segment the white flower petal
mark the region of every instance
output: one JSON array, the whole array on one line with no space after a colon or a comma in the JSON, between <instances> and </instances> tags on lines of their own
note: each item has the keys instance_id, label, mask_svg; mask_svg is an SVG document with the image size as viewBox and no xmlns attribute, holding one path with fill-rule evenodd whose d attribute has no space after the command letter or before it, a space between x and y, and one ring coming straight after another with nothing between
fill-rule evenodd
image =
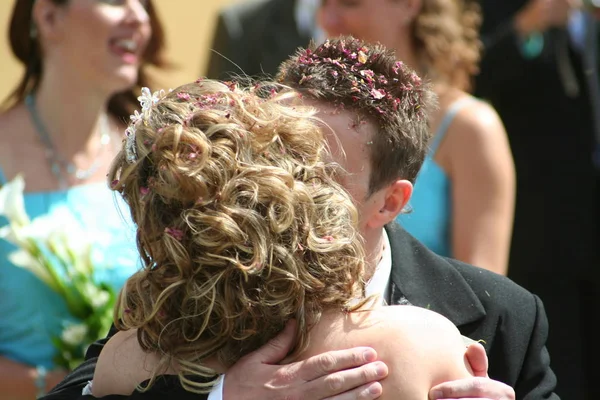
<instances>
[{"instance_id":1,"label":"white flower petal","mask_svg":"<svg viewBox=\"0 0 600 400\"><path fill-rule=\"evenodd\" d=\"M12 226L10 224L0 228L0 239L3 239L13 244L18 246L19 244L18 236Z\"/></svg>"},{"instance_id":2,"label":"white flower petal","mask_svg":"<svg viewBox=\"0 0 600 400\"><path fill-rule=\"evenodd\" d=\"M135 110L133 115L130 116L130 118L133 124L134 124L141 120L143 115L136 110Z\"/></svg>"},{"instance_id":3,"label":"white flower petal","mask_svg":"<svg viewBox=\"0 0 600 400\"><path fill-rule=\"evenodd\" d=\"M0 189L0 216L4 216L12 223L21 226L25 225L29 223L29 218L26 213L24 203L23 195L25 184L25 182L22 175L17 175L13 180L3 185Z\"/></svg>"},{"instance_id":4,"label":"white flower petal","mask_svg":"<svg viewBox=\"0 0 600 400\"><path fill-rule=\"evenodd\" d=\"M32 273L39 279L47 285L51 290L57 291L58 289L55 285L53 279L40 262L29 253L24 250L20 249L9 254L8 258L10 262L16 266L23 268L30 271Z\"/></svg>"},{"instance_id":5,"label":"white flower petal","mask_svg":"<svg viewBox=\"0 0 600 400\"><path fill-rule=\"evenodd\" d=\"M109 293L103 290L99 290L94 297L90 298L90 302L93 308L100 308L106 305L109 301L110 297Z\"/></svg>"},{"instance_id":6,"label":"white flower petal","mask_svg":"<svg viewBox=\"0 0 600 400\"><path fill-rule=\"evenodd\" d=\"M88 332L88 327L83 324L71 324L66 326L61 335L61 339L65 344L73 346L77 346L82 344Z\"/></svg>"}]
</instances>

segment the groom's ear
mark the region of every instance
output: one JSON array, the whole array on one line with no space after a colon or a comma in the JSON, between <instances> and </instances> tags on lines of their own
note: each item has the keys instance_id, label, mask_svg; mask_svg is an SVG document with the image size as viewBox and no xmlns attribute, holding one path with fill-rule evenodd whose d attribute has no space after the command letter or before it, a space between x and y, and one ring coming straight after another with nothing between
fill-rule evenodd
<instances>
[{"instance_id":1,"label":"groom's ear","mask_svg":"<svg viewBox=\"0 0 600 400\"><path fill-rule=\"evenodd\" d=\"M488 378L487 369L488 371L488 360L487 355L483 346L479 342L475 342L468 345L465 354L465 363L469 371L476 377L481 377Z\"/></svg>"},{"instance_id":2,"label":"groom's ear","mask_svg":"<svg viewBox=\"0 0 600 400\"><path fill-rule=\"evenodd\" d=\"M407 180L397 180L385 188L380 190L376 195L379 199L380 207L377 214L373 215L369 221L370 227L379 228L384 226L394 220L402 211L406 206L412 195L413 190L413 186L411 182Z\"/></svg>"}]
</instances>

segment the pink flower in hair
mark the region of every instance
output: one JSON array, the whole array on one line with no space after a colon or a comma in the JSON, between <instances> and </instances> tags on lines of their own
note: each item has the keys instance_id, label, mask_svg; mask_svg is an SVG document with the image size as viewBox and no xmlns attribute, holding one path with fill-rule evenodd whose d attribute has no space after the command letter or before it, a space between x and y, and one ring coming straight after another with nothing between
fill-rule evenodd
<instances>
[{"instance_id":1,"label":"pink flower in hair","mask_svg":"<svg viewBox=\"0 0 600 400\"><path fill-rule=\"evenodd\" d=\"M412 72L411 75L411 79L413 84L417 86L420 85L422 80L421 79L415 72Z\"/></svg>"},{"instance_id":2,"label":"pink flower in hair","mask_svg":"<svg viewBox=\"0 0 600 400\"><path fill-rule=\"evenodd\" d=\"M397 61L394 66L393 69L393 70L396 75L398 74L400 69L403 68L404 65L402 61Z\"/></svg>"},{"instance_id":3,"label":"pink flower in hair","mask_svg":"<svg viewBox=\"0 0 600 400\"><path fill-rule=\"evenodd\" d=\"M182 230L176 228L172 228L169 227L165 228L165 233L177 240L180 241L183 239L184 233Z\"/></svg>"},{"instance_id":4,"label":"pink flower in hair","mask_svg":"<svg viewBox=\"0 0 600 400\"><path fill-rule=\"evenodd\" d=\"M372 89L370 92L373 97L374 98L378 100L384 98L385 96L385 91L380 89Z\"/></svg>"},{"instance_id":5,"label":"pink flower in hair","mask_svg":"<svg viewBox=\"0 0 600 400\"><path fill-rule=\"evenodd\" d=\"M226 81L224 82L223 82L228 88L231 91L235 91L235 90L237 86L235 82L231 81Z\"/></svg>"}]
</instances>

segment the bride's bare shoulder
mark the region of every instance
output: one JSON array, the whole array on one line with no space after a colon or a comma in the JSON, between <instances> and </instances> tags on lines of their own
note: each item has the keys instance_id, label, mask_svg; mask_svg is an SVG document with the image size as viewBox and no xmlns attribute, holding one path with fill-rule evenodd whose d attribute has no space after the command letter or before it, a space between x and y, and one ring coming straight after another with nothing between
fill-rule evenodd
<instances>
[{"instance_id":1,"label":"bride's bare shoulder","mask_svg":"<svg viewBox=\"0 0 600 400\"><path fill-rule=\"evenodd\" d=\"M426 398L430 387L442 382L471 376L465 358L466 347L459 331L448 319L437 313L423 308L408 306L390 306L344 314L329 314L324 317L311 333L310 349L301 358L305 358L332 350L339 350L359 346L366 346L374 348L378 355L378 359L386 363L390 371L388 377L383 381L385 398L421 399Z\"/></svg>"},{"instance_id":2,"label":"bride's bare shoulder","mask_svg":"<svg viewBox=\"0 0 600 400\"><path fill-rule=\"evenodd\" d=\"M343 348L351 342L371 342L380 341L385 344L390 341L383 339L385 332L397 338L403 338L406 343L436 338L443 334L449 340L457 340L461 343L459 330L445 317L433 311L419 307L403 305L404 306L393 306L370 308L345 314L339 313L326 313L311 333L311 337L319 337L319 343L314 342L310 348L336 347Z\"/></svg>"},{"instance_id":3,"label":"bride's bare shoulder","mask_svg":"<svg viewBox=\"0 0 600 400\"><path fill-rule=\"evenodd\" d=\"M129 395L135 390L138 384L150 378L159 360L157 354L144 352L138 343L136 330L118 331L106 344L101 352L97 362L93 379L92 392L95 397L101 397L110 394Z\"/></svg>"},{"instance_id":4,"label":"bride's bare shoulder","mask_svg":"<svg viewBox=\"0 0 600 400\"><path fill-rule=\"evenodd\" d=\"M462 360L465 347L463 339L458 329L450 320L438 313L425 308L403 305L405 306L396 306L382 307L370 313L371 328L364 330L364 340L372 340L382 354L394 355L401 351L407 358L411 357L415 360L427 359L434 354L447 355L449 359L456 360L456 356Z\"/></svg>"}]
</instances>

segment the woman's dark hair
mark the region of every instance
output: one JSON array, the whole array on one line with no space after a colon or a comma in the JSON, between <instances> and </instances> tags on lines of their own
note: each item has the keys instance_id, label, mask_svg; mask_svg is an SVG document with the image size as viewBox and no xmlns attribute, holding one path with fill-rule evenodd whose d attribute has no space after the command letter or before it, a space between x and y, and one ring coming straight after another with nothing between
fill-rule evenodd
<instances>
[{"instance_id":1,"label":"woman's dark hair","mask_svg":"<svg viewBox=\"0 0 600 400\"><path fill-rule=\"evenodd\" d=\"M43 71L42 55L38 40L30 34L32 25L32 10L36 0L16 0L14 6L10 22L9 33L9 40L12 52L15 56L26 68L23 77L17 86L4 101L3 107L9 108L24 100L27 94L37 89L39 85ZM149 76L143 68L149 64L161 68L169 65L164 58L163 50L165 46L164 30L152 2L148 0L147 7L152 34L143 57L143 63L140 69L137 82L134 86L124 91L115 94L109 99L108 112L119 120L128 121L129 117L138 105L137 95L141 87L152 87ZM67 5L70 0L51 0L55 5Z\"/></svg>"}]
</instances>

